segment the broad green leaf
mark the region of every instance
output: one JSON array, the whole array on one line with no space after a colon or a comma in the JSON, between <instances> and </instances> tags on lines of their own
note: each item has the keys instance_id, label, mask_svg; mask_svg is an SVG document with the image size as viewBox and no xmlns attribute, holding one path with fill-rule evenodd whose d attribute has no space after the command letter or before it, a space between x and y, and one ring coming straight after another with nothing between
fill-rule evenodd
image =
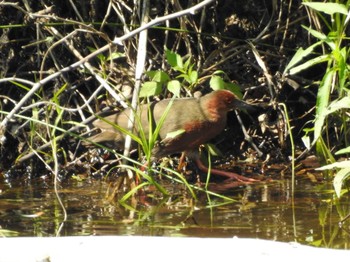
<instances>
[{"instance_id":1,"label":"broad green leaf","mask_svg":"<svg viewBox=\"0 0 350 262\"><path fill-rule=\"evenodd\" d=\"M149 81L144 83L143 84L141 88L139 96L142 97L146 97L158 95L161 93L161 84L153 81Z\"/></svg>"},{"instance_id":2,"label":"broad green leaf","mask_svg":"<svg viewBox=\"0 0 350 262\"><path fill-rule=\"evenodd\" d=\"M165 83L169 81L170 79L169 75L163 71L158 71L155 75L153 79L153 81L155 81L161 83Z\"/></svg>"},{"instance_id":3,"label":"broad green leaf","mask_svg":"<svg viewBox=\"0 0 350 262\"><path fill-rule=\"evenodd\" d=\"M211 78L210 83L209 83L211 88L214 90L218 90L226 88L225 87L225 83L223 79L220 76L214 75Z\"/></svg>"},{"instance_id":4,"label":"broad green leaf","mask_svg":"<svg viewBox=\"0 0 350 262\"><path fill-rule=\"evenodd\" d=\"M172 80L168 82L167 87L168 90L177 97L180 97L181 85L179 81L177 80Z\"/></svg>"},{"instance_id":5,"label":"broad green leaf","mask_svg":"<svg viewBox=\"0 0 350 262\"><path fill-rule=\"evenodd\" d=\"M170 78L168 74L166 72L157 70L158 71L150 71L146 72L146 76L147 74L150 78L152 82L153 81L160 83L165 83L170 80Z\"/></svg>"},{"instance_id":6,"label":"broad green leaf","mask_svg":"<svg viewBox=\"0 0 350 262\"><path fill-rule=\"evenodd\" d=\"M345 5L336 3L330 3L312 2L303 2L302 4L307 6L317 11L322 12L323 12L329 15L333 15L335 13L340 13L346 15L348 14L348 10Z\"/></svg>"},{"instance_id":7,"label":"broad green leaf","mask_svg":"<svg viewBox=\"0 0 350 262\"><path fill-rule=\"evenodd\" d=\"M177 68L182 69L184 68L182 57L180 55L173 52L167 49L166 52L166 57L168 62L173 68Z\"/></svg>"},{"instance_id":8,"label":"broad green leaf","mask_svg":"<svg viewBox=\"0 0 350 262\"><path fill-rule=\"evenodd\" d=\"M153 79L155 75L158 71L154 70L149 70L151 71L146 71L145 74L152 80Z\"/></svg>"},{"instance_id":9,"label":"broad green leaf","mask_svg":"<svg viewBox=\"0 0 350 262\"><path fill-rule=\"evenodd\" d=\"M243 95L241 91L241 87L238 85L234 83L229 82L225 82L225 88L223 89L226 89L230 91L236 95L238 96L238 98L242 99L243 97Z\"/></svg>"},{"instance_id":10,"label":"broad green leaf","mask_svg":"<svg viewBox=\"0 0 350 262\"><path fill-rule=\"evenodd\" d=\"M198 72L194 70L194 71L191 72L189 76L191 82L190 83L192 84L197 82L198 78Z\"/></svg>"}]
</instances>

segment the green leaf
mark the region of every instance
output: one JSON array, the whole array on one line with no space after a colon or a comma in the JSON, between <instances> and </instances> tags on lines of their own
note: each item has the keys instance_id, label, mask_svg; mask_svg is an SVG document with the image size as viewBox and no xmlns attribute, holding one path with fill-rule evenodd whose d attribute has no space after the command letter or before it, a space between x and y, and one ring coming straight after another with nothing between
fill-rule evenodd
<instances>
[{"instance_id":1,"label":"green leaf","mask_svg":"<svg viewBox=\"0 0 350 262\"><path fill-rule=\"evenodd\" d=\"M52 101L57 104L59 104L59 96L66 90L67 86L66 82L57 92L55 92L52 98ZM56 107L56 110L58 113L61 112L61 108L60 107Z\"/></svg>"},{"instance_id":2,"label":"green leaf","mask_svg":"<svg viewBox=\"0 0 350 262\"><path fill-rule=\"evenodd\" d=\"M290 75L293 75L311 67L317 64L325 62L329 60L329 55L323 55L321 56L316 57L312 59L311 59L304 63L291 69L289 72Z\"/></svg>"},{"instance_id":3,"label":"green leaf","mask_svg":"<svg viewBox=\"0 0 350 262\"><path fill-rule=\"evenodd\" d=\"M193 84L197 82L198 78L198 72L194 70L195 71L193 71L189 74L189 78L191 82L189 83L192 84Z\"/></svg>"},{"instance_id":4,"label":"green leaf","mask_svg":"<svg viewBox=\"0 0 350 262\"><path fill-rule=\"evenodd\" d=\"M345 47L340 50L336 49L333 51L334 57L335 57L337 61L338 71L339 81L339 85L340 89L343 89L345 86L348 80L347 74L349 73L347 66L348 66L346 60L348 59L347 55L347 51L348 47Z\"/></svg>"},{"instance_id":5,"label":"green leaf","mask_svg":"<svg viewBox=\"0 0 350 262\"><path fill-rule=\"evenodd\" d=\"M299 48L296 53L295 53L293 57L286 67L284 71L284 74L288 72L289 69L293 68L293 66L294 66L300 62L307 56L309 55L314 51L315 47L319 46L322 42L320 41L310 46L306 49L304 50L303 48Z\"/></svg>"},{"instance_id":6,"label":"green leaf","mask_svg":"<svg viewBox=\"0 0 350 262\"><path fill-rule=\"evenodd\" d=\"M172 80L168 82L167 87L168 90L177 97L180 97L181 85L179 81L177 80Z\"/></svg>"},{"instance_id":7,"label":"green leaf","mask_svg":"<svg viewBox=\"0 0 350 262\"><path fill-rule=\"evenodd\" d=\"M180 55L173 52L167 49L166 50L166 57L168 62L173 68L177 68L182 69L184 68L182 57Z\"/></svg>"},{"instance_id":8,"label":"green leaf","mask_svg":"<svg viewBox=\"0 0 350 262\"><path fill-rule=\"evenodd\" d=\"M153 81L149 81L144 83L143 84L141 88L139 96L142 97L146 97L158 95L161 93L161 84Z\"/></svg>"},{"instance_id":9,"label":"green leaf","mask_svg":"<svg viewBox=\"0 0 350 262\"><path fill-rule=\"evenodd\" d=\"M304 135L301 139L305 147L309 150L311 149L310 136L306 135Z\"/></svg>"},{"instance_id":10,"label":"green leaf","mask_svg":"<svg viewBox=\"0 0 350 262\"><path fill-rule=\"evenodd\" d=\"M96 56L100 61L101 62L107 61L106 60L106 58L104 54L101 53ZM88 46L87 49L88 47L88 49L91 53L97 50L96 49L96 48Z\"/></svg>"},{"instance_id":11,"label":"green leaf","mask_svg":"<svg viewBox=\"0 0 350 262\"><path fill-rule=\"evenodd\" d=\"M217 75L213 75L211 78L210 83L209 83L211 88L214 90L220 90L225 88L225 83L223 79L219 76Z\"/></svg>"},{"instance_id":12,"label":"green leaf","mask_svg":"<svg viewBox=\"0 0 350 262\"><path fill-rule=\"evenodd\" d=\"M326 115L328 115L324 112L326 112L329 101L331 87L334 74L334 70L327 71L321 83L317 94L316 109L316 114L314 126L314 142L318 139L321 134L325 119Z\"/></svg>"},{"instance_id":13,"label":"green leaf","mask_svg":"<svg viewBox=\"0 0 350 262\"><path fill-rule=\"evenodd\" d=\"M95 116L102 121L102 124L99 124L100 128L104 129L105 127L106 129L112 127L122 133L126 135L128 135L136 142L141 145L142 145L142 142L140 138L135 134L127 129L123 128L115 123L110 121L106 118L104 118L98 115ZM139 118L136 113L135 116L135 123L138 124L140 123ZM86 139L89 140L89 139L90 138Z\"/></svg>"},{"instance_id":14,"label":"green leaf","mask_svg":"<svg viewBox=\"0 0 350 262\"><path fill-rule=\"evenodd\" d=\"M217 156L221 156L223 155L221 151L213 144L209 143L208 142L205 146L208 151L211 154L209 155Z\"/></svg>"},{"instance_id":15,"label":"green leaf","mask_svg":"<svg viewBox=\"0 0 350 262\"><path fill-rule=\"evenodd\" d=\"M350 109L350 97L346 96L348 97L343 97L342 99L333 101L329 106L325 112L323 112L327 115L331 114L339 110L344 109Z\"/></svg>"},{"instance_id":16,"label":"green leaf","mask_svg":"<svg viewBox=\"0 0 350 262\"><path fill-rule=\"evenodd\" d=\"M332 76L329 76L329 79L325 80L327 81L326 85L329 85L329 87L325 86L323 86L319 89L316 109L316 120L314 125L315 127L315 132L314 130L315 137L314 141L320 136L324 121L327 116L339 110L344 109L350 109L350 97L343 97L342 99L334 101L328 106L327 106L329 98L330 87L332 79Z\"/></svg>"},{"instance_id":17,"label":"green leaf","mask_svg":"<svg viewBox=\"0 0 350 262\"><path fill-rule=\"evenodd\" d=\"M305 29L312 35L316 38L318 38L320 40L326 41L328 37L326 36L328 35L323 34L323 33L313 29L305 26L303 25L301 26Z\"/></svg>"},{"instance_id":18,"label":"green leaf","mask_svg":"<svg viewBox=\"0 0 350 262\"><path fill-rule=\"evenodd\" d=\"M337 162L327 165L314 169L320 171L326 170L330 170L335 168L339 168L343 169L346 168L350 168L350 160L345 160L343 161Z\"/></svg>"},{"instance_id":19,"label":"green leaf","mask_svg":"<svg viewBox=\"0 0 350 262\"><path fill-rule=\"evenodd\" d=\"M165 83L169 81L170 79L169 75L166 72L157 70L158 71L150 71L146 72L146 75L150 77L151 81L157 82L160 83Z\"/></svg>"},{"instance_id":20,"label":"green leaf","mask_svg":"<svg viewBox=\"0 0 350 262\"><path fill-rule=\"evenodd\" d=\"M11 83L25 90L26 91L28 91L32 88L27 87L24 85L18 82L14 81L8 81ZM38 92L33 93L36 94L34 95L40 99L42 99L42 98L38 93Z\"/></svg>"},{"instance_id":21,"label":"green leaf","mask_svg":"<svg viewBox=\"0 0 350 262\"><path fill-rule=\"evenodd\" d=\"M185 62L183 66L183 68L186 72L190 66L191 58L190 56Z\"/></svg>"},{"instance_id":22,"label":"green leaf","mask_svg":"<svg viewBox=\"0 0 350 262\"><path fill-rule=\"evenodd\" d=\"M350 167L342 169L335 175L333 182L334 189L336 194L338 198L341 196L341 190L343 183L350 175Z\"/></svg>"},{"instance_id":23,"label":"green leaf","mask_svg":"<svg viewBox=\"0 0 350 262\"><path fill-rule=\"evenodd\" d=\"M184 129L180 129L172 132L167 133L165 139L163 140L169 139L173 139L186 132L186 130Z\"/></svg>"},{"instance_id":24,"label":"green leaf","mask_svg":"<svg viewBox=\"0 0 350 262\"><path fill-rule=\"evenodd\" d=\"M321 157L322 155L322 161L326 162L327 163L332 163L336 162L336 161L329 147L330 146L326 144L322 136L320 136L317 140L315 144L316 155L320 156ZM316 140L312 141L315 142L315 141Z\"/></svg>"},{"instance_id":25,"label":"green leaf","mask_svg":"<svg viewBox=\"0 0 350 262\"><path fill-rule=\"evenodd\" d=\"M332 35L337 35L337 33L329 33L329 36L322 33L311 28L305 27L307 26L301 26L305 29L312 35L316 38L317 38L322 41L328 44L333 51L336 47L336 45L335 43L330 36L332 37Z\"/></svg>"},{"instance_id":26,"label":"green leaf","mask_svg":"<svg viewBox=\"0 0 350 262\"><path fill-rule=\"evenodd\" d=\"M125 57L125 54L124 53L116 52L112 52L114 53L110 53L112 54L108 56L107 61L113 60L121 57Z\"/></svg>"},{"instance_id":27,"label":"green leaf","mask_svg":"<svg viewBox=\"0 0 350 262\"><path fill-rule=\"evenodd\" d=\"M345 148L338 150L340 151L335 152L335 155L346 154L350 153L350 146Z\"/></svg>"},{"instance_id":28,"label":"green leaf","mask_svg":"<svg viewBox=\"0 0 350 262\"><path fill-rule=\"evenodd\" d=\"M180 76L179 74L179 78L182 78L180 77L184 78L184 79L186 82L191 84L191 80L189 75L185 74L181 74Z\"/></svg>"},{"instance_id":29,"label":"green leaf","mask_svg":"<svg viewBox=\"0 0 350 262\"><path fill-rule=\"evenodd\" d=\"M225 82L225 89L226 89L230 91L236 95L238 96L238 98L242 99L243 95L241 91L241 87L237 84L229 82Z\"/></svg>"},{"instance_id":30,"label":"green leaf","mask_svg":"<svg viewBox=\"0 0 350 262\"><path fill-rule=\"evenodd\" d=\"M308 241L311 246L316 247L322 247L320 246L324 243L323 239L317 239L319 240L309 241ZM311 237L313 236L308 236ZM308 240L307 238L306 241Z\"/></svg>"},{"instance_id":31,"label":"green leaf","mask_svg":"<svg viewBox=\"0 0 350 262\"><path fill-rule=\"evenodd\" d=\"M57 101L58 101L58 97L67 89L67 83L65 83L58 91L54 93L54 100Z\"/></svg>"},{"instance_id":32,"label":"green leaf","mask_svg":"<svg viewBox=\"0 0 350 262\"><path fill-rule=\"evenodd\" d=\"M330 3L312 2L305 2L301 4L303 4L317 11L322 12L323 12L329 15L333 15L335 13L340 13L346 15L348 14L348 10L345 5L336 3Z\"/></svg>"},{"instance_id":33,"label":"green leaf","mask_svg":"<svg viewBox=\"0 0 350 262\"><path fill-rule=\"evenodd\" d=\"M226 73L222 70L217 70L212 74L215 75L221 74L226 75Z\"/></svg>"}]
</instances>

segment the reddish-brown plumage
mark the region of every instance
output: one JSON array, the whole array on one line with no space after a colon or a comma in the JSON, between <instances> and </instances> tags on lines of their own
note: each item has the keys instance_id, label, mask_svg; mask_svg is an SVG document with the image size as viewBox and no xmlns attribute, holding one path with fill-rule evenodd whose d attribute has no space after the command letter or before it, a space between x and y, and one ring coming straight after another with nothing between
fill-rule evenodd
<instances>
[{"instance_id":1,"label":"reddish-brown plumage","mask_svg":"<svg viewBox=\"0 0 350 262\"><path fill-rule=\"evenodd\" d=\"M184 98L174 99L172 104L159 133L159 139L160 143L153 149L152 154L155 158L159 158L176 153L197 152L200 145L205 143L219 134L226 127L227 112L236 108L249 107L247 104L239 100L232 92L225 90L217 90L199 98ZM101 129L101 133L88 139L94 142L107 144L109 146L122 148L124 141L125 135L106 122L113 122L126 130L131 110L127 109L117 114L111 115L105 118L108 121L96 120L93 125ZM166 99L161 101L148 104L141 105L138 110L137 114L140 118L142 127L147 137L149 131L148 110L151 110L153 119L154 127L160 120L171 100ZM246 180L245 178L233 173L222 174L222 170L219 175L235 178L239 180ZM170 138L166 135L180 130L184 130L181 134ZM138 133L138 128L136 124L134 133ZM200 158L196 157L197 163ZM202 163L198 163L200 167Z\"/></svg>"}]
</instances>

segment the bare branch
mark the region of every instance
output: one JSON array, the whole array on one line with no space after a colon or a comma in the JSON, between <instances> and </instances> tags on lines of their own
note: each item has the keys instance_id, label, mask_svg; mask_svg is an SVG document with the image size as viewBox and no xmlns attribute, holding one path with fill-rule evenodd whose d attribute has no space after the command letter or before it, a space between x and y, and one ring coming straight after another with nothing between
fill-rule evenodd
<instances>
[{"instance_id":1,"label":"bare branch","mask_svg":"<svg viewBox=\"0 0 350 262\"><path fill-rule=\"evenodd\" d=\"M192 7L172 14L157 18L146 24L142 26L119 38L115 38L112 43L104 46L85 57L74 63L58 71L35 83L31 89L17 104L9 113L3 120L0 124L0 144L4 143L6 138L4 134L8 123L21 108L34 94L40 87L46 84L64 73L68 72L77 68L81 66L89 66L85 64L91 59L95 57L99 54L104 52L111 48L113 44L122 44L122 42L134 36L142 31L162 22L179 17L190 14L195 14L196 11L215 1L213 0L205 0L200 3ZM98 74L94 76L98 78ZM15 6L16 8L19 6Z\"/></svg>"}]
</instances>

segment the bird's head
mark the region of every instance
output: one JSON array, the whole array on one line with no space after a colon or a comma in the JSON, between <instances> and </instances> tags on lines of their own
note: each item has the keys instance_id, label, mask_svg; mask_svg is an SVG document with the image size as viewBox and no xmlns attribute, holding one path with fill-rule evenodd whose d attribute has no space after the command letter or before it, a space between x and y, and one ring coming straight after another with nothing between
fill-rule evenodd
<instances>
[{"instance_id":1,"label":"bird's head","mask_svg":"<svg viewBox=\"0 0 350 262\"><path fill-rule=\"evenodd\" d=\"M210 104L222 112L227 112L235 109L239 109L248 110L253 108L254 107L250 105L241 100L234 94L230 91L226 90L218 90L211 93L210 94L210 100L211 100Z\"/></svg>"}]
</instances>

